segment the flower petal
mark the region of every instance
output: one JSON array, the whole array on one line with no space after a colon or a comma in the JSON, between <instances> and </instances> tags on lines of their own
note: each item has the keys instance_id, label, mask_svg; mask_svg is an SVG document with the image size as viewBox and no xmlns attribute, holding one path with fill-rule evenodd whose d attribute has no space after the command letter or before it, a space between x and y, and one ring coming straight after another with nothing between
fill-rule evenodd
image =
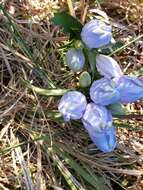
<instances>
[{"instance_id":1,"label":"flower petal","mask_svg":"<svg viewBox=\"0 0 143 190\"><path fill-rule=\"evenodd\" d=\"M100 54L101 55L97 55L96 60L96 66L99 73L103 76L110 79L114 77L120 77L124 74L123 73L120 67L116 61L112 58L108 56Z\"/></svg>"},{"instance_id":2,"label":"flower petal","mask_svg":"<svg viewBox=\"0 0 143 190\"><path fill-rule=\"evenodd\" d=\"M118 85L117 89L120 93L120 102L123 103L131 103L136 101L142 98L143 98L143 80L141 80L137 78L129 76L123 76L118 79L120 80L117 80L117 87Z\"/></svg>"},{"instance_id":3,"label":"flower petal","mask_svg":"<svg viewBox=\"0 0 143 190\"><path fill-rule=\"evenodd\" d=\"M114 127L109 127L111 128L106 128L103 132L99 133L95 133L89 134L93 142L99 149L105 153L107 153L113 151L115 148L117 143L116 140L116 131Z\"/></svg>"},{"instance_id":4,"label":"flower petal","mask_svg":"<svg viewBox=\"0 0 143 190\"><path fill-rule=\"evenodd\" d=\"M85 112L82 118L82 121L84 126L88 132L92 134L92 133L101 132L102 132L104 128L111 127L112 125L112 116L110 112L111 111L108 111L106 107L94 104L95 103L89 103L86 108Z\"/></svg>"},{"instance_id":5,"label":"flower petal","mask_svg":"<svg viewBox=\"0 0 143 190\"><path fill-rule=\"evenodd\" d=\"M89 21L91 22L86 23L82 29L81 34L82 41L85 43L88 48L99 48L106 45L110 43L112 36L112 27L110 25L104 24L106 23L100 20L95 19L93 20Z\"/></svg>"},{"instance_id":6,"label":"flower petal","mask_svg":"<svg viewBox=\"0 0 143 190\"><path fill-rule=\"evenodd\" d=\"M80 119L83 115L84 112L86 108L87 102L85 97L81 92L75 91L71 91L64 94L59 103L58 108L59 112L63 115L65 121L68 121L72 119L77 120L75 119Z\"/></svg>"},{"instance_id":7,"label":"flower petal","mask_svg":"<svg viewBox=\"0 0 143 190\"><path fill-rule=\"evenodd\" d=\"M90 92L90 96L93 102L97 104L103 105L107 105L111 104L116 103L118 102L120 98L120 94L116 88L116 85L113 80L105 79L107 78L104 78L94 81L92 85L91 84Z\"/></svg>"}]
</instances>

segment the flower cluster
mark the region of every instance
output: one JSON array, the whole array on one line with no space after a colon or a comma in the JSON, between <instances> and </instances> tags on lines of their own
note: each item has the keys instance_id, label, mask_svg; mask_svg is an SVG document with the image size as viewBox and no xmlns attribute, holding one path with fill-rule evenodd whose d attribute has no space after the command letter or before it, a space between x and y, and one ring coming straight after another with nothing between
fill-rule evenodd
<instances>
[{"instance_id":1,"label":"flower cluster","mask_svg":"<svg viewBox=\"0 0 143 190\"><path fill-rule=\"evenodd\" d=\"M135 77L128 76L124 75L118 63L112 58L106 55L98 54L95 61L96 67L98 71L102 77L100 79L93 81L89 91L90 101L88 104L86 98L81 92L75 91L71 91L64 94L59 103L58 107L59 111L63 116L65 121L81 119L82 122L90 137L93 142L100 150L104 152L108 152L113 151L117 144L116 139L116 130L113 125L112 118L112 113L110 109L110 106L121 103L131 103L139 99L143 98L143 81ZM92 20L84 26L81 32L81 38L85 45L89 48L100 48L110 43L112 38L111 27L103 22L98 20ZM80 50L72 50L74 49L68 51L66 58L68 66L75 72L80 71L83 69L85 62L85 58L83 52Z\"/></svg>"}]
</instances>

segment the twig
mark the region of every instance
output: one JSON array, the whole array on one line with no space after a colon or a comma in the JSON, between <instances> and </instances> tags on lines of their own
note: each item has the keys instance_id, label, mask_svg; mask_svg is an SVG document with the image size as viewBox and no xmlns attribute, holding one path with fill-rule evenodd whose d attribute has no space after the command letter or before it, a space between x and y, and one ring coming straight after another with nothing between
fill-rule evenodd
<instances>
[{"instance_id":1,"label":"twig","mask_svg":"<svg viewBox=\"0 0 143 190\"><path fill-rule=\"evenodd\" d=\"M75 12L73 6L72 0L67 0L67 2L71 16L75 17Z\"/></svg>"},{"instance_id":2,"label":"twig","mask_svg":"<svg viewBox=\"0 0 143 190\"><path fill-rule=\"evenodd\" d=\"M11 77L12 79L13 77L13 73L8 60L2 48L0 47L1 52L4 60L9 73Z\"/></svg>"},{"instance_id":3,"label":"twig","mask_svg":"<svg viewBox=\"0 0 143 190\"><path fill-rule=\"evenodd\" d=\"M138 40L143 37L143 34L139 36L126 44L121 47L117 49L108 55L110 56L124 49L130 45Z\"/></svg>"}]
</instances>

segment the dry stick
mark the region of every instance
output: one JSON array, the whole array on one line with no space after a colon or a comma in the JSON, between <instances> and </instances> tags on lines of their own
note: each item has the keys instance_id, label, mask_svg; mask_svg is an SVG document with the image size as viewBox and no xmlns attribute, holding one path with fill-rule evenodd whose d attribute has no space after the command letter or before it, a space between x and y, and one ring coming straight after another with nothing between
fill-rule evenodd
<instances>
[{"instance_id":1,"label":"dry stick","mask_svg":"<svg viewBox=\"0 0 143 190\"><path fill-rule=\"evenodd\" d=\"M75 17L75 12L73 6L72 0L67 0L68 7L70 12L71 16Z\"/></svg>"},{"instance_id":2,"label":"dry stick","mask_svg":"<svg viewBox=\"0 0 143 190\"><path fill-rule=\"evenodd\" d=\"M27 62L27 64L31 66L32 67L33 67L32 62L31 60L18 52L11 49L6 46L0 42L0 46L4 49L11 52L22 59Z\"/></svg>"},{"instance_id":3,"label":"dry stick","mask_svg":"<svg viewBox=\"0 0 143 190\"><path fill-rule=\"evenodd\" d=\"M83 14L81 19L81 23L84 24L84 22L85 22L88 9L88 5L86 5L84 9Z\"/></svg>"},{"instance_id":4,"label":"dry stick","mask_svg":"<svg viewBox=\"0 0 143 190\"><path fill-rule=\"evenodd\" d=\"M138 40L143 37L143 34L139 36L133 40L129 42L121 47L117 49L108 55L110 56L124 49L130 45Z\"/></svg>"},{"instance_id":5,"label":"dry stick","mask_svg":"<svg viewBox=\"0 0 143 190\"><path fill-rule=\"evenodd\" d=\"M1 52L4 60L9 73L12 78L13 78L13 73L7 58L2 48L0 47Z\"/></svg>"},{"instance_id":6,"label":"dry stick","mask_svg":"<svg viewBox=\"0 0 143 190\"><path fill-rule=\"evenodd\" d=\"M29 170L25 161L23 155L21 148L22 147L19 147L15 148L15 150L16 156L19 161L20 164L23 171L24 176L25 180L25 185L26 183L27 190L34 190L33 185L33 184L30 174L30 170Z\"/></svg>"},{"instance_id":7,"label":"dry stick","mask_svg":"<svg viewBox=\"0 0 143 190\"><path fill-rule=\"evenodd\" d=\"M25 90L14 103L6 110L0 115L0 120L2 118L6 115L12 110L14 109L17 104L20 100L21 98L22 100L22 98L25 94Z\"/></svg>"}]
</instances>

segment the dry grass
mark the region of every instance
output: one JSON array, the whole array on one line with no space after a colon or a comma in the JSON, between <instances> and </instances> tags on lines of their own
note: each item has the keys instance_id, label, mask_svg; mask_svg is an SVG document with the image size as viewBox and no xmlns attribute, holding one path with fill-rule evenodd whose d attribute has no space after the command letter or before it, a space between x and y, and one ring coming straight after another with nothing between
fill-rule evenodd
<instances>
[{"instance_id":1,"label":"dry grass","mask_svg":"<svg viewBox=\"0 0 143 190\"><path fill-rule=\"evenodd\" d=\"M13 19L14 27L10 22L6 16L1 11L0 16L0 146L0 188L5 190L20 189L38 190L53 189L57 190L64 189L95 189L110 190L114 189L141 190L143 187L143 180L140 178L143 173L143 149L142 145L143 141L142 136L143 118L126 119L122 119L115 121L121 126L127 126L127 128L118 128L118 134L119 144L116 150L112 153L106 155L100 152L92 145L80 123L74 123L63 124L57 112L58 97L48 96L38 94L33 88L31 89L27 86L27 82L31 83L35 86L41 88L60 88L65 89L72 88L77 86L76 78L71 71L68 70L64 64L63 58L69 44L69 38L56 26L52 25L49 21L55 11L66 10L70 7L65 0L53 1L30 0L20 1L16 0L4 1L7 12L9 12ZM93 16L88 10L92 8L101 6L107 12L114 27L114 34L116 39L126 44L131 39L135 39L143 33L142 23L143 21L143 4L137 0L119 1L110 1L106 0L100 5L98 1L89 1L79 0L73 4L74 9L70 10L74 14L83 22ZM114 55L126 73L130 74L134 73L142 78L143 52L143 46L142 37L120 52ZM128 111L132 113L136 112L141 116L143 113L143 101L127 106ZM20 39L19 34L15 31L18 31L24 40Z\"/></svg>"}]
</instances>

